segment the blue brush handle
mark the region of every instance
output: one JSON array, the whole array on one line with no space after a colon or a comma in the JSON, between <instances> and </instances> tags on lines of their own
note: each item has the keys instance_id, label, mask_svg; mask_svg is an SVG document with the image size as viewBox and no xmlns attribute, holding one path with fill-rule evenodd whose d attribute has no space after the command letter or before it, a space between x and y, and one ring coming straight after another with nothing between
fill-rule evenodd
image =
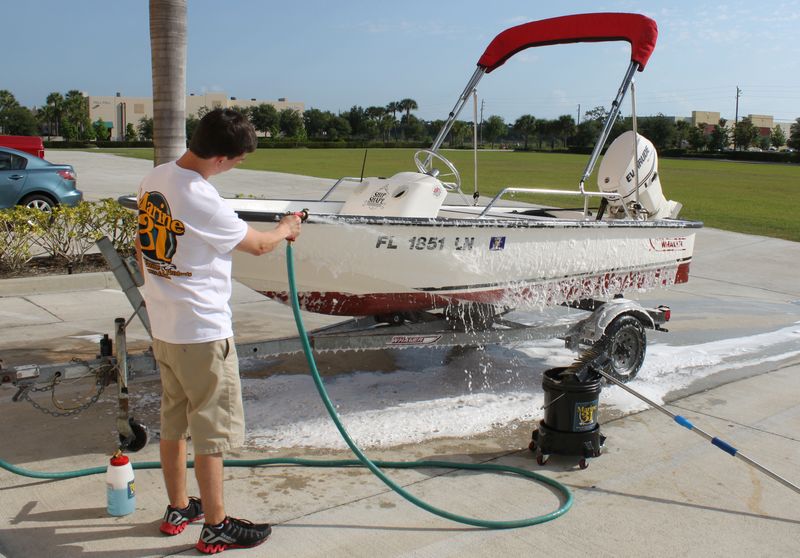
<instances>
[{"instance_id":1,"label":"blue brush handle","mask_svg":"<svg viewBox=\"0 0 800 558\"><path fill-rule=\"evenodd\" d=\"M735 457L739 451L735 448L724 441L718 438L714 437L711 441L711 443L727 453Z\"/></svg>"},{"instance_id":2,"label":"blue brush handle","mask_svg":"<svg viewBox=\"0 0 800 558\"><path fill-rule=\"evenodd\" d=\"M733 456L737 455L738 451L737 449L724 441L716 437L711 438L711 437L699 430L699 433L711 441L712 444L720 449ZM673 418L676 423L690 430L696 430L693 424L686 418L680 415L675 415Z\"/></svg>"}]
</instances>

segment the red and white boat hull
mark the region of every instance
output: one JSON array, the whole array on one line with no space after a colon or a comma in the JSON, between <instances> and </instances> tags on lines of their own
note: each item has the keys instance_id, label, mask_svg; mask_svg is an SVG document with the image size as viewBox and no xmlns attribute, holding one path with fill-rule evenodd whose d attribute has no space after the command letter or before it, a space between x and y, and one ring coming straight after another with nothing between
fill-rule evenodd
<instances>
[{"instance_id":1,"label":"red and white boat hull","mask_svg":"<svg viewBox=\"0 0 800 558\"><path fill-rule=\"evenodd\" d=\"M649 290L687 281L694 242L694 224L686 221L596 221L528 218L512 215L486 218L370 218L330 214L317 216L313 213L294 245L294 266L300 304L308 311L337 315L373 315L440 308L456 303L479 303L516 308L538 308L586 298L608 298L624 292ZM286 301L288 290L284 248L258 258L239 253L234 256L234 277L245 285L268 296ZM281 213L257 211L257 205L276 203L256 200L230 200L252 226L270 228Z\"/></svg>"}]
</instances>

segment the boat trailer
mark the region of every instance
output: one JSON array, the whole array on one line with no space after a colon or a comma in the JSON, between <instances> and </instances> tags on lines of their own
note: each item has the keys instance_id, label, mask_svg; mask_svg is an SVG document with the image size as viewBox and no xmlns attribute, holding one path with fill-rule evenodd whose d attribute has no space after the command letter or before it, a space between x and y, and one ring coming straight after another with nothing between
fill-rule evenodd
<instances>
[{"instance_id":1,"label":"boat trailer","mask_svg":"<svg viewBox=\"0 0 800 558\"><path fill-rule=\"evenodd\" d=\"M634 378L643 364L646 345L645 328L666 331L662 326L671 318L669 307L646 308L634 301L622 298L607 301L584 300L568 304L570 308L583 311L580 318L571 317L551 323L524 324L504 317L511 309L501 313L489 308L451 308L444 311L373 317L359 317L308 332L310 343L315 352L417 348L476 347L493 344L511 344L557 338L564 340L566 347L576 352L602 346L608 357L607 373L624 382ZM117 383L118 412L116 422L121 448L136 452L148 443L147 427L135 419L129 404L129 386L131 379L159 373L151 349L137 354L128 354L125 329L137 316L147 331L151 332L149 319L139 288L144 281L133 256L122 258L104 236L96 243L134 311L130 318L115 318L113 339L107 334L99 341L99 352L95 359L52 364L30 364L0 369L0 384L12 384L18 389L11 401L27 400L39 410L52 416L73 416L96 403L104 389L111 383ZM240 359L265 358L302 352L300 337L292 336L235 345ZM54 391L59 383L91 376L95 378L96 393L78 407L64 408L57 404ZM54 411L31 399L31 393L53 391Z\"/></svg>"}]
</instances>

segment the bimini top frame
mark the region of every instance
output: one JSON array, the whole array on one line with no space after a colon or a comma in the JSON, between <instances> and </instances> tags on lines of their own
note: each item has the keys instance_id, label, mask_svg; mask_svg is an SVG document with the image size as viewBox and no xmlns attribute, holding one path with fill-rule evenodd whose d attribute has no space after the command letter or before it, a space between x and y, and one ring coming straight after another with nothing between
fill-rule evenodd
<instances>
[{"instance_id":1,"label":"bimini top frame","mask_svg":"<svg viewBox=\"0 0 800 558\"><path fill-rule=\"evenodd\" d=\"M582 42L626 41L631 44L631 61L583 174L580 181L580 194L587 194L584 190L585 182L591 174L619 113L621 104L636 72L643 71L655 47L658 33L655 21L643 15L626 13L595 13L564 16L531 22L510 28L497 35L488 46L478 61L478 65L433 143L431 151L438 150L482 77L498 68L516 53L531 47Z\"/></svg>"}]
</instances>

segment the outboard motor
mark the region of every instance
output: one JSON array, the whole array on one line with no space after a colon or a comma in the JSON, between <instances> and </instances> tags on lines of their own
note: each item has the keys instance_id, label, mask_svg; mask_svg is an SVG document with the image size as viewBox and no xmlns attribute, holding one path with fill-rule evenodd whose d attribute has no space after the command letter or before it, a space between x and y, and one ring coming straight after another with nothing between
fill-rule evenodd
<instances>
[{"instance_id":1,"label":"outboard motor","mask_svg":"<svg viewBox=\"0 0 800 558\"><path fill-rule=\"evenodd\" d=\"M648 219L676 218L682 206L679 202L666 200L662 192L658 170L658 159L655 147L650 141L641 135L638 135L637 145L638 149L637 155L634 159L634 131L627 131L613 141L602 160L598 174L598 187L603 192L620 194L623 200L609 200L609 211L615 217L625 217L623 204L629 207L637 201L637 189L639 206L646 212ZM634 161L638 167L638 186L636 182L636 173L634 169Z\"/></svg>"}]
</instances>

